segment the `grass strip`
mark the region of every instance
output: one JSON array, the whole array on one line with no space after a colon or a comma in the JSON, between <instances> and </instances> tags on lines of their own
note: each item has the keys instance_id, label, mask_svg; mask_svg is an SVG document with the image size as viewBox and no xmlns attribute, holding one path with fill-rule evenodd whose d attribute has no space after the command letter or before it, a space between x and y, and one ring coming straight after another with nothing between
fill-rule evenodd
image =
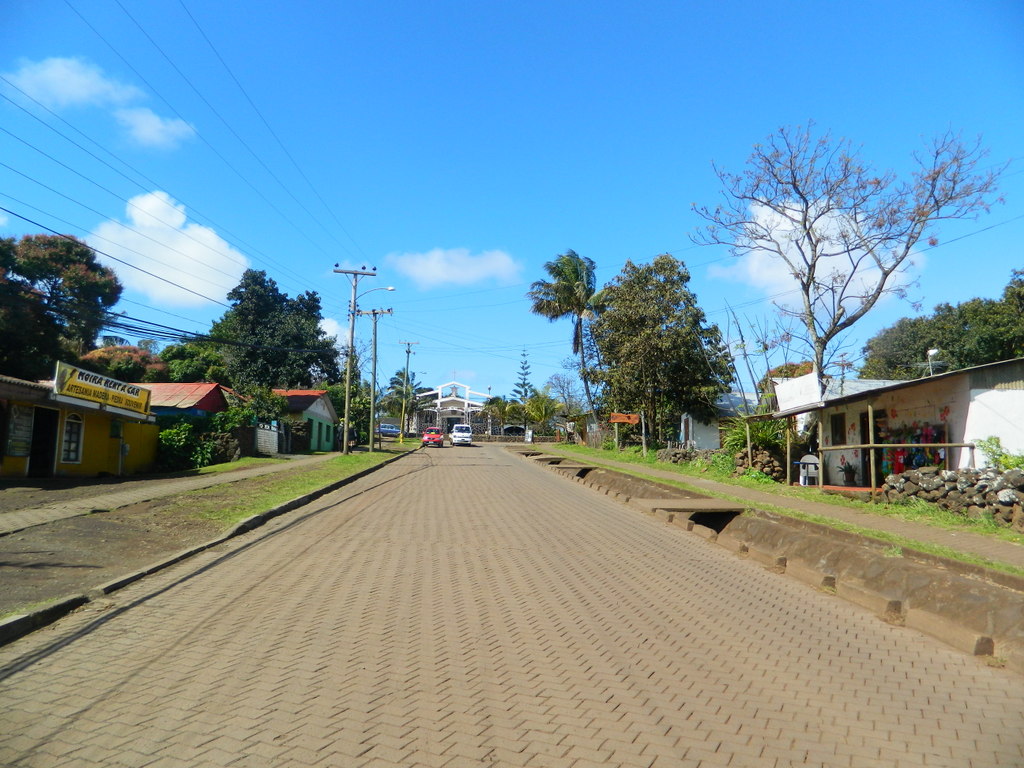
<instances>
[{"instance_id":1,"label":"grass strip","mask_svg":"<svg viewBox=\"0 0 1024 768\"><path fill-rule=\"evenodd\" d=\"M315 465L277 472L241 481L188 492L175 498L173 506L187 509L196 517L212 521L226 529L253 515L262 513L293 499L319 489L381 463L405 451L390 451L362 452L338 456Z\"/></svg>"}]
</instances>

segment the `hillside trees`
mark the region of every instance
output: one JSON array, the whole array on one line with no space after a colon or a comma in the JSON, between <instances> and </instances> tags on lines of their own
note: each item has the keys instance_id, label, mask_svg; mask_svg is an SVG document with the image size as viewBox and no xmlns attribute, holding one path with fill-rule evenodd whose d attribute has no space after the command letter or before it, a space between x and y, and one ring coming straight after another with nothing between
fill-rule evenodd
<instances>
[{"instance_id":1,"label":"hillside trees","mask_svg":"<svg viewBox=\"0 0 1024 768\"><path fill-rule=\"evenodd\" d=\"M740 175L715 168L723 187L724 203L714 208L694 206L696 213L708 222L696 240L701 243L729 245L733 254L760 260L765 270L780 269L791 276L799 292L799 306L778 305L782 314L798 318L821 385L833 341L865 315L887 294L905 295L906 285L900 281L915 247L938 221L973 217L991 205L1000 169L985 170L980 166L986 154L978 143L966 144L952 132L938 137L922 152L914 155L914 168L909 179L901 180L893 171L877 171L863 162L848 140L835 140L828 134L816 138L812 123L805 127L783 128L755 147Z\"/></svg>"},{"instance_id":2,"label":"hillside trees","mask_svg":"<svg viewBox=\"0 0 1024 768\"><path fill-rule=\"evenodd\" d=\"M30 235L16 241L12 238L0 239L0 326L5 330L0 336L0 372L22 378L34 379L52 376L56 360L64 358L76 361L80 355L92 349L105 320L107 311L118 302L122 288L113 271L99 263L94 252L82 242L70 236Z\"/></svg>"},{"instance_id":3,"label":"hillside trees","mask_svg":"<svg viewBox=\"0 0 1024 768\"><path fill-rule=\"evenodd\" d=\"M206 341L188 341L178 344L168 345L161 350L160 358L167 366L168 379L173 382L215 382L228 386L234 386L230 376L229 376L224 356L216 344Z\"/></svg>"},{"instance_id":4,"label":"hillside trees","mask_svg":"<svg viewBox=\"0 0 1024 768\"><path fill-rule=\"evenodd\" d=\"M930 371L928 350L937 350L930 369L935 372L953 370L1024 356L1024 270L1014 270L1000 299L974 298L956 305L945 303L936 306L931 315L902 319L870 338L864 348L865 361L859 373L865 378L912 379L927 375Z\"/></svg>"},{"instance_id":5,"label":"hillside trees","mask_svg":"<svg viewBox=\"0 0 1024 768\"><path fill-rule=\"evenodd\" d=\"M595 373L595 378L605 386L608 405L615 410L642 412L658 434L671 429L669 421L685 412L710 419L715 412L716 400L732 380L728 353L718 328L707 323L694 295L688 288L689 274L681 262L667 254L659 256L649 265L638 266L628 261L619 276L604 289L605 308L592 323L591 330L603 364Z\"/></svg>"},{"instance_id":6,"label":"hillside trees","mask_svg":"<svg viewBox=\"0 0 1024 768\"><path fill-rule=\"evenodd\" d=\"M322 319L319 295L314 292L305 292L293 299L279 290L276 283L263 272L249 269L244 273L240 282L227 296L233 306L212 326L211 336L224 356L226 370L234 386L242 391L258 388L308 388L318 381L337 381L339 377L338 353L334 337L328 337L319 325Z\"/></svg>"},{"instance_id":7,"label":"hillside trees","mask_svg":"<svg viewBox=\"0 0 1024 768\"><path fill-rule=\"evenodd\" d=\"M124 382L158 382L167 380L167 366L156 353L142 347L127 344L123 345L104 345L80 357L80 363L83 367Z\"/></svg>"}]
</instances>

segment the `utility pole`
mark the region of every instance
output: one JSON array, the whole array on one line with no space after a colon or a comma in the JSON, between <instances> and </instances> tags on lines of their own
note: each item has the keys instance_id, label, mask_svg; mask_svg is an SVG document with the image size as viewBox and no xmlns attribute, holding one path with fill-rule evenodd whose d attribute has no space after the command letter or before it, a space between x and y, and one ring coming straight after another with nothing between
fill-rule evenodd
<instances>
[{"instance_id":1,"label":"utility pole","mask_svg":"<svg viewBox=\"0 0 1024 768\"><path fill-rule=\"evenodd\" d=\"M380 316L385 314L389 315L393 314L393 310L390 308L386 309L378 309L366 311L358 311L358 315L370 315L372 318L372 359L370 413L369 428L369 452L373 452L374 448L375 434L376 385L377 349L377 321Z\"/></svg>"},{"instance_id":2,"label":"utility pole","mask_svg":"<svg viewBox=\"0 0 1024 768\"><path fill-rule=\"evenodd\" d=\"M405 432L406 406L408 401L407 394L412 394L408 392L409 386L409 372L410 356L412 353L412 346L420 342L401 341L398 343L406 345L406 359L405 376L403 396L403 402L401 424L401 428L402 432L400 438L400 442L404 442Z\"/></svg>"},{"instance_id":3,"label":"utility pole","mask_svg":"<svg viewBox=\"0 0 1024 768\"><path fill-rule=\"evenodd\" d=\"M337 263L333 272L348 275L352 286L349 313L350 322L349 326L348 351L346 365L345 396L342 453L346 455L350 453L349 439L350 433L350 412L351 390L352 360L354 353L354 336L356 312L357 288L359 277L376 277L376 268L369 272L364 267L359 270L351 270L339 269Z\"/></svg>"}]
</instances>

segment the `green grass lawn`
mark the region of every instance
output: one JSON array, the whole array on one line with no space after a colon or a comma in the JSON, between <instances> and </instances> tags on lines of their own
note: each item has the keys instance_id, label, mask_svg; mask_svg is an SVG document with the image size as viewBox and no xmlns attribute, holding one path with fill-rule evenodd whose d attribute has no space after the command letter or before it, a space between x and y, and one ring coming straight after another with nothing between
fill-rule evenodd
<instances>
[{"instance_id":1,"label":"green grass lawn","mask_svg":"<svg viewBox=\"0 0 1024 768\"><path fill-rule=\"evenodd\" d=\"M370 452L358 452L347 455L339 455L311 466L300 466L241 481L190 492L177 498L174 505L190 508L194 515L218 523L226 529L253 515L262 513L282 504L372 467L407 451L403 450Z\"/></svg>"}]
</instances>

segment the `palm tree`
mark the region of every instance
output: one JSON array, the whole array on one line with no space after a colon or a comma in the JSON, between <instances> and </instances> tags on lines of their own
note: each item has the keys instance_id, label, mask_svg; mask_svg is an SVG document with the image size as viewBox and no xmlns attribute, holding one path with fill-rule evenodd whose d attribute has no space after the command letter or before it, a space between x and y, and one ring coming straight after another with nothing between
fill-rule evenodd
<instances>
[{"instance_id":1,"label":"palm tree","mask_svg":"<svg viewBox=\"0 0 1024 768\"><path fill-rule=\"evenodd\" d=\"M600 299L600 292L596 290L595 264L590 258L580 256L571 249L543 265L551 281L540 280L533 283L527 296L533 303L531 311L554 321L567 317L573 318L572 352L579 355L579 371L591 412L596 412L586 370L584 336L584 322L595 317L595 308Z\"/></svg>"},{"instance_id":2,"label":"palm tree","mask_svg":"<svg viewBox=\"0 0 1024 768\"><path fill-rule=\"evenodd\" d=\"M489 417L497 421L502 435L504 434L504 428L509 415L510 401L501 396L492 396L486 401L482 412Z\"/></svg>"},{"instance_id":3,"label":"palm tree","mask_svg":"<svg viewBox=\"0 0 1024 768\"><path fill-rule=\"evenodd\" d=\"M408 381L406 381L406 372L405 368L400 368L390 380L387 393L381 398L380 405L390 416L400 416L403 412L403 405L406 416L406 423L401 425L404 434L407 430L415 411L421 410L421 404L417 395L430 389L424 387L416 379L415 372L408 371Z\"/></svg>"},{"instance_id":4,"label":"palm tree","mask_svg":"<svg viewBox=\"0 0 1024 768\"><path fill-rule=\"evenodd\" d=\"M528 419L540 429L545 431L552 426L555 419L561 409L561 403L550 395L548 387L543 390L537 392L524 404L524 410Z\"/></svg>"}]
</instances>

